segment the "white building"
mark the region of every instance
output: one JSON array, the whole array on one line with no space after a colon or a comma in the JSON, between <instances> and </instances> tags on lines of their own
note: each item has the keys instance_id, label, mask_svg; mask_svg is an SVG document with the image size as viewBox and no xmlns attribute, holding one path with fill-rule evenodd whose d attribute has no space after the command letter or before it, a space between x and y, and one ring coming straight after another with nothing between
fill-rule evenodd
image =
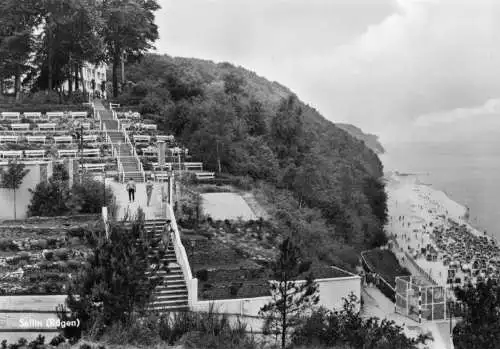
<instances>
[{"instance_id":1,"label":"white building","mask_svg":"<svg viewBox=\"0 0 500 349\"><path fill-rule=\"evenodd\" d=\"M82 68L84 75L80 77L79 86L82 91L82 84L85 84L85 89L88 93L92 93L92 80L96 81L95 82L95 91L101 91L101 84L107 82L106 74L107 66L106 64L96 65L91 64L85 61ZM67 80L62 86L63 91L69 91L69 83ZM75 83L73 80L72 90L75 90Z\"/></svg>"}]
</instances>

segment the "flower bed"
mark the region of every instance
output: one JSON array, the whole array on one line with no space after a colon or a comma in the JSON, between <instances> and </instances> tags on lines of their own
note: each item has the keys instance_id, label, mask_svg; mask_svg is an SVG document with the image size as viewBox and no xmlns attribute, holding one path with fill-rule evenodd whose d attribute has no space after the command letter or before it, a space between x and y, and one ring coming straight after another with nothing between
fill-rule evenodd
<instances>
[{"instance_id":1,"label":"flower bed","mask_svg":"<svg viewBox=\"0 0 500 349\"><path fill-rule=\"evenodd\" d=\"M86 215L86 223L79 222L79 216L71 220L61 220L57 218L41 219L34 218L23 221L23 225L7 225L0 227L0 294L5 295L48 294L58 294L64 292L71 277L80 270L85 263L91 251L89 243L92 235L102 233L100 223L89 221L90 216Z\"/></svg>"}]
</instances>

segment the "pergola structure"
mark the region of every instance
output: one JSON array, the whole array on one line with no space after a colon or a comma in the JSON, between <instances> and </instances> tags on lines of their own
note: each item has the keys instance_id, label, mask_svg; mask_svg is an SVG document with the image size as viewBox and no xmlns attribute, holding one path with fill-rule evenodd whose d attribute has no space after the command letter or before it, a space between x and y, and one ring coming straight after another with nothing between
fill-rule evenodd
<instances>
[{"instance_id":1,"label":"pergola structure","mask_svg":"<svg viewBox=\"0 0 500 349\"><path fill-rule=\"evenodd\" d=\"M395 312L408 317L420 323L424 320L430 321L447 319L446 306L449 292L444 286L430 285L428 281L422 278L411 276L396 277L396 285L395 289L396 295Z\"/></svg>"}]
</instances>

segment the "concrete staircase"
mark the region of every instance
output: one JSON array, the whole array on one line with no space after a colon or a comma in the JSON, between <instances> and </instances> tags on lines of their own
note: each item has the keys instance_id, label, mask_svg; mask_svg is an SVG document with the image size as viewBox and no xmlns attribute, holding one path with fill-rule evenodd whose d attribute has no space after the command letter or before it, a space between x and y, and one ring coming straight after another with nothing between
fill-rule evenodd
<instances>
[{"instance_id":1,"label":"concrete staircase","mask_svg":"<svg viewBox=\"0 0 500 349\"><path fill-rule=\"evenodd\" d=\"M188 292L181 268L177 263L177 259L173 245L171 244L163 256L160 260L160 270L148 273L150 277L156 276L160 276L163 283L156 287L153 293L154 300L150 305L150 310L169 311L183 311L188 310ZM149 236L155 239L160 239L164 227L167 222L164 220L148 220L144 223L146 232ZM157 247L152 250L150 256L151 260L159 252L159 248ZM168 263L168 269L164 266L164 262Z\"/></svg>"},{"instance_id":2,"label":"concrete staircase","mask_svg":"<svg viewBox=\"0 0 500 349\"><path fill-rule=\"evenodd\" d=\"M125 181L128 181L131 177L137 183L144 182L144 178L139 166L137 159L133 156L133 152L131 148L131 145L126 143L125 137L122 132L118 128L118 121L113 119L113 115L111 111L107 110L99 111L102 122L106 127L106 131L111 140L113 147L117 150L119 159L123 167L125 174Z\"/></svg>"}]
</instances>

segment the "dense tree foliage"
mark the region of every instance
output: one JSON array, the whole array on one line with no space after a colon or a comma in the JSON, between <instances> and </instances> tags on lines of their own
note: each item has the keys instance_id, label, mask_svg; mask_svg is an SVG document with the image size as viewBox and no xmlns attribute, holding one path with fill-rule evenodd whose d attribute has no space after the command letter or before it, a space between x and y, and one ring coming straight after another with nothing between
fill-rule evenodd
<instances>
[{"instance_id":1,"label":"dense tree foliage","mask_svg":"<svg viewBox=\"0 0 500 349\"><path fill-rule=\"evenodd\" d=\"M484 349L489 349L498 348L500 341L500 288L498 282L490 279L485 283L483 282L476 285L469 285L463 288L456 289L456 295L459 301L465 305L465 315L462 320L456 325L453 331L453 340L455 348L460 349Z\"/></svg>"},{"instance_id":2,"label":"dense tree foliage","mask_svg":"<svg viewBox=\"0 0 500 349\"><path fill-rule=\"evenodd\" d=\"M158 37L157 27L154 21L154 12L160 8L156 0L108 0L104 1L86 0L5 0L0 5L0 70L1 92L13 78L17 99L22 88L27 87L33 90L58 90L65 81L73 81L77 90L80 86L85 93L85 84L80 84L83 74L83 63L88 62L96 64L104 62L113 64L113 72L114 94L118 92L118 74L117 69L123 58L132 61L142 56ZM73 86L69 84L70 94Z\"/></svg>"},{"instance_id":3,"label":"dense tree foliage","mask_svg":"<svg viewBox=\"0 0 500 349\"><path fill-rule=\"evenodd\" d=\"M134 104L145 117L158 123L159 129L173 134L184 143L196 159L203 162L208 170L218 171L219 159L222 171L235 175L250 176L256 180L262 180L280 189L291 191L300 208L307 207L320 210L330 236L341 245L349 245L357 248L377 246L385 242L383 227L387 219L386 195L381 177L383 173L382 165L376 154L364 144L322 117L317 111L301 102L292 92L277 83L272 83L242 68L236 68L228 63L216 64L206 61L147 54L140 63L127 65L127 78L132 83L116 102L126 105ZM297 229L306 222L292 225ZM303 231L298 234L307 235Z\"/></svg>"},{"instance_id":4,"label":"dense tree foliage","mask_svg":"<svg viewBox=\"0 0 500 349\"><path fill-rule=\"evenodd\" d=\"M81 213L100 213L103 206L109 206L113 201L114 196L110 187L105 189L104 184L87 175L83 176L81 181L75 181L71 187L69 184L69 176L64 166L56 165L52 176L47 181L41 182L31 191L32 195L31 201L28 207L28 216L57 216Z\"/></svg>"}]
</instances>

